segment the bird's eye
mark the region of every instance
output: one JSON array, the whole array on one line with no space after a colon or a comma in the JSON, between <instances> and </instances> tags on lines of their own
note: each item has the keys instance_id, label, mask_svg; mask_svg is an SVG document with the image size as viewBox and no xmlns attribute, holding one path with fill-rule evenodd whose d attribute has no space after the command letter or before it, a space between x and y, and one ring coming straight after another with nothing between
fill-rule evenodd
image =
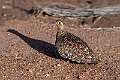
<instances>
[{"instance_id":1,"label":"bird's eye","mask_svg":"<svg viewBox=\"0 0 120 80\"><path fill-rule=\"evenodd\" d=\"M58 24L61 24L61 22L58 22Z\"/></svg>"}]
</instances>

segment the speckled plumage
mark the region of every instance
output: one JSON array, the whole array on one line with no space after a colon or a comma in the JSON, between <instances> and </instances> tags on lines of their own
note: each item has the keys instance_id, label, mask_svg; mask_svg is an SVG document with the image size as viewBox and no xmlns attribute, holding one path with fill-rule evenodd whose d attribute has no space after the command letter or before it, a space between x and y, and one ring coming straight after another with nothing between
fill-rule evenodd
<instances>
[{"instance_id":1,"label":"speckled plumage","mask_svg":"<svg viewBox=\"0 0 120 80\"><path fill-rule=\"evenodd\" d=\"M98 63L98 59L95 57L94 53L89 47L86 42L85 42L81 39L73 34L68 32L64 29L64 26L62 22L61 21L57 21L56 23L58 28L57 35L56 33L56 38L55 45L57 49L59 54L64 58L66 58L72 61L74 61L78 63Z\"/></svg>"}]
</instances>

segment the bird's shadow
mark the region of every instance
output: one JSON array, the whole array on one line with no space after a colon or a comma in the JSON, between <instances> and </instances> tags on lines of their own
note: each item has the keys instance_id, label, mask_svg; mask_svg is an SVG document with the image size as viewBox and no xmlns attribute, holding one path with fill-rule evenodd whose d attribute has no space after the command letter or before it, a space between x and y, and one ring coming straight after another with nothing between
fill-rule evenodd
<instances>
[{"instance_id":1,"label":"bird's shadow","mask_svg":"<svg viewBox=\"0 0 120 80\"><path fill-rule=\"evenodd\" d=\"M30 38L22 34L17 31L12 29L9 29L6 31L14 34L18 36L23 40L30 46L34 49L41 53L42 53L48 56L53 58L60 59L61 57L57 51L56 47L55 46L55 45L49 43L41 40L38 40Z\"/></svg>"},{"instance_id":2,"label":"bird's shadow","mask_svg":"<svg viewBox=\"0 0 120 80\"><path fill-rule=\"evenodd\" d=\"M30 38L22 34L17 31L12 29L9 29L6 31L14 34L18 36L23 40L30 46L34 49L41 53L42 53L50 57L58 59L61 59L65 61L70 61L70 64L71 63L80 64L84 64L82 63L78 63L74 61L71 61L69 59L61 57L57 50L56 46L55 48L55 45L52 44L41 40L38 40Z\"/></svg>"}]
</instances>

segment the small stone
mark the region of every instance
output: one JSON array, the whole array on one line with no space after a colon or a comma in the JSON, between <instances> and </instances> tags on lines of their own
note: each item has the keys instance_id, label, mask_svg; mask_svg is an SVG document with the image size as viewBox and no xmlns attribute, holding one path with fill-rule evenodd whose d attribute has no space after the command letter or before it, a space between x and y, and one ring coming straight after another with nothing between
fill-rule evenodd
<instances>
[{"instance_id":1,"label":"small stone","mask_svg":"<svg viewBox=\"0 0 120 80\"><path fill-rule=\"evenodd\" d=\"M8 36L11 36L9 35L11 34L7 33Z\"/></svg>"},{"instance_id":2,"label":"small stone","mask_svg":"<svg viewBox=\"0 0 120 80\"><path fill-rule=\"evenodd\" d=\"M1 7L4 9L12 9L12 7L8 5L5 5Z\"/></svg>"},{"instance_id":3,"label":"small stone","mask_svg":"<svg viewBox=\"0 0 120 80\"><path fill-rule=\"evenodd\" d=\"M32 69L29 69L29 72L32 73L33 73Z\"/></svg>"},{"instance_id":4,"label":"small stone","mask_svg":"<svg viewBox=\"0 0 120 80\"><path fill-rule=\"evenodd\" d=\"M44 23L42 20L40 23Z\"/></svg>"},{"instance_id":5,"label":"small stone","mask_svg":"<svg viewBox=\"0 0 120 80\"><path fill-rule=\"evenodd\" d=\"M116 26L111 27L114 28L116 28Z\"/></svg>"},{"instance_id":6,"label":"small stone","mask_svg":"<svg viewBox=\"0 0 120 80\"><path fill-rule=\"evenodd\" d=\"M59 64L57 64L57 66L62 66Z\"/></svg>"},{"instance_id":7,"label":"small stone","mask_svg":"<svg viewBox=\"0 0 120 80\"><path fill-rule=\"evenodd\" d=\"M50 75L51 74L47 74L45 75L49 77Z\"/></svg>"},{"instance_id":8,"label":"small stone","mask_svg":"<svg viewBox=\"0 0 120 80\"><path fill-rule=\"evenodd\" d=\"M8 15L6 13L2 13L2 16L6 17Z\"/></svg>"},{"instance_id":9,"label":"small stone","mask_svg":"<svg viewBox=\"0 0 120 80\"><path fill-rule=\"evenodd\" d=\"M82 80L83 77L81 76L77 77L81 80Z\"/></svg>"}]
</instances>

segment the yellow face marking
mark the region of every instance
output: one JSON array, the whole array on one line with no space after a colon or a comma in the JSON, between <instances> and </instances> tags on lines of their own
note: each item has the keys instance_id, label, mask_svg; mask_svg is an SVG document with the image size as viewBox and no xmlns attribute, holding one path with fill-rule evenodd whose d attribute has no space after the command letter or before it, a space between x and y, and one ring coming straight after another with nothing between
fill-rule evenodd
<instances>
[{"instance_id":1,"label":"yellow face marking","mask_svg":"<svg viewBox=\"0 0 120 80\"><path fill-rule=\"evenodd\" d=\"M63 22L59 21L57 21L57 25L63 25Z\"/></svg>"},{"instance_id":2,"label":"yellow face marking","mask_svg":"<svg viewBox=\"0 0 120 80\"><path fill-rule=\"evenodd\" d=\"M59 21L57 21L56 24L59 30L64 30L64 27L63 22Z\"/></svg>"}]
</instances>

